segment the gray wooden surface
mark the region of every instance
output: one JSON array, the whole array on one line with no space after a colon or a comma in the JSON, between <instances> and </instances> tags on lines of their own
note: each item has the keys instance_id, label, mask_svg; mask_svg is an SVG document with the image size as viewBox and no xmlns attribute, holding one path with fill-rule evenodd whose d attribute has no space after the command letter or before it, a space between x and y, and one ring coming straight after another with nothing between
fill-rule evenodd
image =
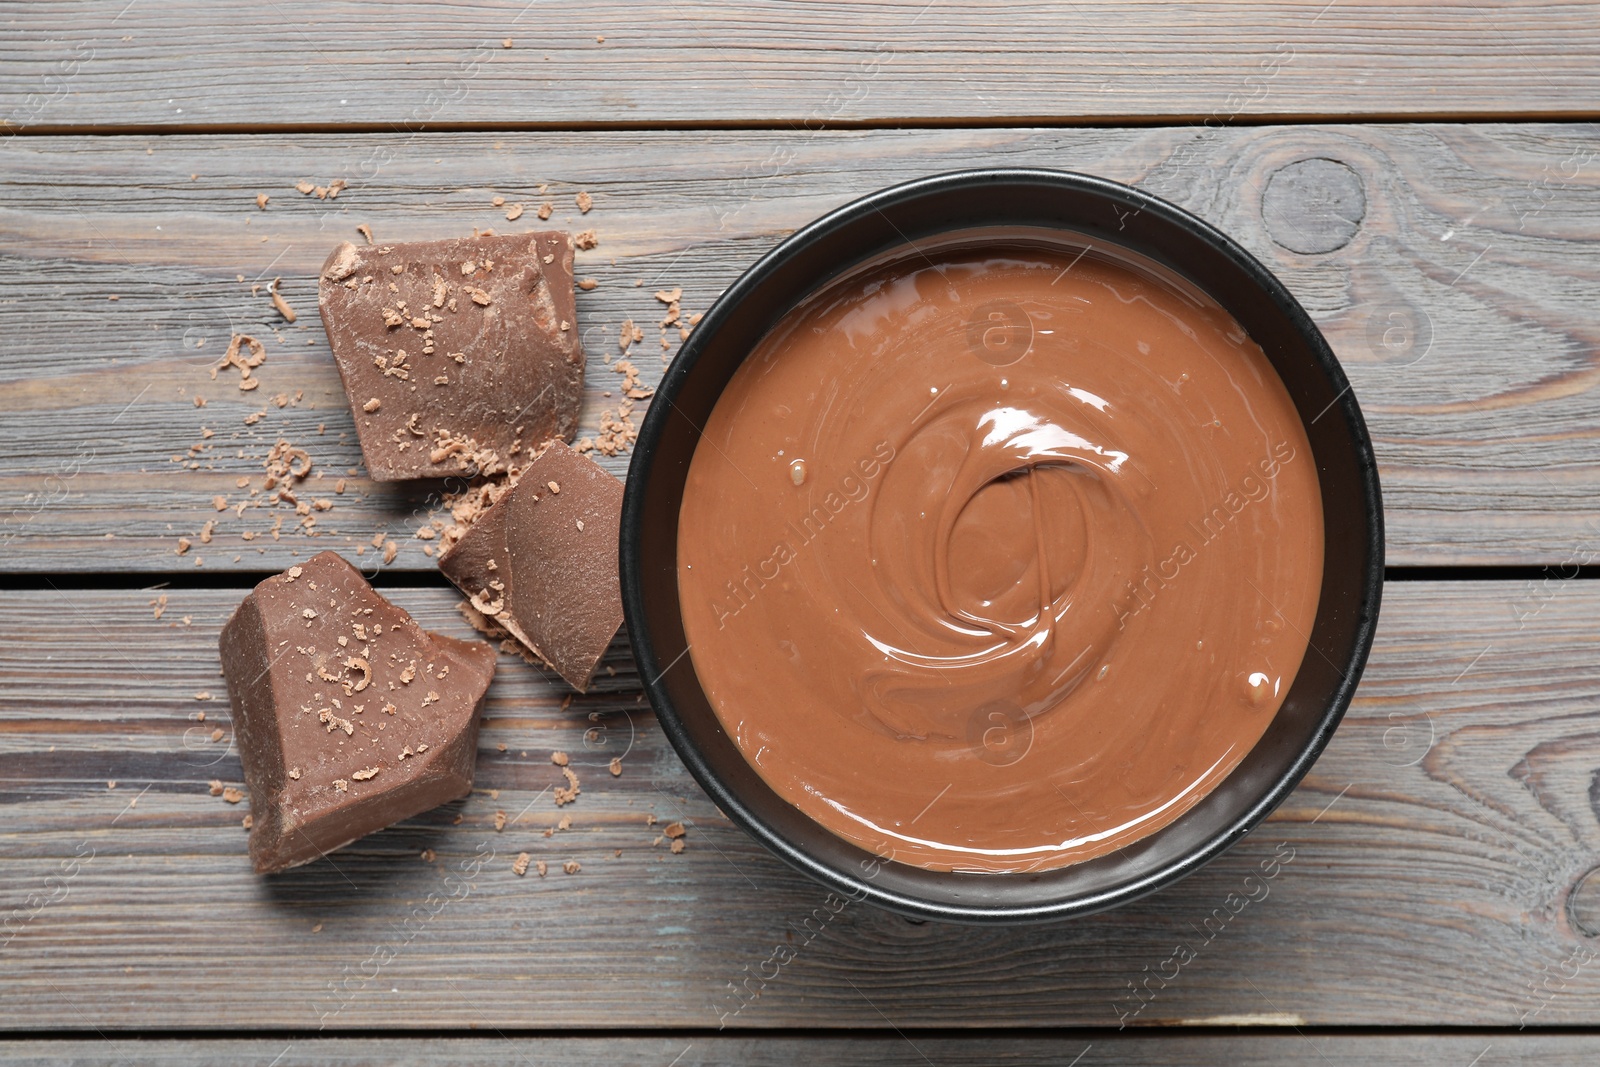
<instances>
[{"instance_id":1,"label":"gray wooden surface","mask_svg":"<svg viewBox=\"0 0 1600 1067\"><path fill-rule=\"evenodd\" d=\"M508 224L490 198L556 205L553 224L595 227L602 243L577 261L598 287L579 294L579 313L591 359L585 433L620 399L620 376L608 368L624 318L648 326L632 357L649 383L663 370L656 288L683 286L685 309L703 311L728 283L786 233L858 195L921 174L986 163L1080 168L1133 183L1191 208L1235 235L1288 283L1329 337L1369 418L1382 471L1391 564L1572 564L1595 558L1594 498L1600 491L1594 352L1600 340L1600 129L1592 125L1452 125L943 131L222 136L14 138L1 142L0 227L6 250L0 261L0 538L10 572L276 570L325 546L353 552L381 532L401 546L394 568L432 571L414 532L429 516L429 487L378 486L364 479L350 417L315 310L315 273L331 248L367 223L380 239L437 237ZM261 479L263 454L285 435L314 457L313 491L336 505L318 518L318 536L269 537L275 511L217 512L212 501L241 502L238 477ZM254 393L210 372L233 331L263 336L269 355ZM335 201L299 195L296 180L352 181ZM282 323L261 286L279 276L297 323ZM595 196L587 216L573 205L579 189ZM184 559L174 556L180 536L195 543ZM605 460L621 476L627 455ZM198 537L215 520L212 544Z\"/></svg>"},{"instance_id":2,"label":"gray wooden surface","mask_svg":"<svg viewBox=\"0 0 1600 1067\"><path fill-rule=\"evenodd\" d=\"M1228 1026L1596 1026L1600 993L1600 827L1593 798L1600 663L1600 588L1578 579L1560 584L1391 582L1373 659L1351 713L1306 781L1265 825L1211 866L1167 891L1099 917L1046 928L1002 930L920 925L862 906L829 912L824 892L770 858L701 796L641 705L625 647L614 648L604 686L564 708L559 685L509 657L490 691L474 794L287 875L262 880L250 872L238 808L208 794L208 781L241 782L223 703L216 661L215 633L239 596L229 589L171 590L159 621L146 591L45 590L0 596L0 903L0 1014L9 1029L539 1029L851 1027ZM391 590L425 625L464 635L452 591ZM559 812L545 789L559 781L548 755L571 752L584 794ZM687 852L671 856L645 815L687 823ZM1131 985L1166 972L1179 943L1196 956L1138 998ZM549 863L550 875L519 878L509 868L520 850ZM1262 889L1244 881L1272 856L1283 862ZM620 779L604 772L611 755L625 751ZM542 835L564 813L571 829ZM779 945L796 958L773 964Z\"/></svg>"},{"instance_id":3,"label":"gray wooden surface","mask_svg":"<svg viewBox=\"0 0 1600 1067\"><path fill-rule=\"evenodd\" d=\"M1586 1036L1524 1034L1484 1036L1348 1036L1286 1031L1280 1034L1246 1035L1191 1034L1169 1038L1091 1033L1044 1037L928 1035L917 1031L871 1035L761 1037L713 1035L593 1038L514 1034L457 1039L421 1038L295 1038L151 1040L120 1036L58 1041L0 1042L0 1065L7 1067L113 1067L136 1062L159 1062L179 1067L211 1067L217 1063L279 1067L385 1067L494 1065L501 1067L559 1064L571 1067L706 1067L735 1064L745 1067L928 1067L971 1067L1044 1063L1075 1067L1184 1067L1197 1063L1229 1064L1233 1067L1279 1067L1287 1063L1311 1063L1334 1067L1452 1065L1480 1067L1538 1063L1539 1067L1591 1067L1600 1051L1600 1041Z\"/></svg>"},{"instance_id":4,"label":"gray wooden surface","mask_svg":"<svg viewBox=\"0 0 1600 1067\"><path fill-rule=\"evenodd\" d=\"M1291 0L1234 4L768 0L627 5L607 0L481 0L459 3L0 0L0 1062L754 1064L1591 1064L1600 1027L1599 585L1575 576L1600 555L1597 360L1600 344L1600 8L1583 2ZM1283 277L1331 340L1369 417L1384 481L1390 563L1411 568L1389 585L1374 659L1348 718L1299 791L1246 841L1185 883L1113 913L1060 927L1010 931L919 925L862 907L829 912L822 892L775 862L711 808L654 726L622 637L598 690L570 702L558 681L508 658L493 688L474 795L280 878L251 875L240 817L207 783L241 784L214 647L218 628L255 574L337 547L431 627L467 633L415 533L445 486L379 487L367 480L315 310L314 272L330 248L367 223L381 241L526 226L548 198L558 226L598 230L578 313L592 357L585 426L621 399L609 356L624 318L646 326L632 357L650 383L662 370L655 289L680 286L696 312L785 233L859 194L942 169L1001 164L1078 168L1136 184L1215 221ZM318 537L266 508L235 512L280 436L309 450ZM270 353L253 394L209 370L238 331L262 336ZM548 797L552 748L573 752L585 794L559 814ZM1245 874L1287 855L1263 897L1240 904ZM687 852L671 856L654 836L669 818L688 824ZM299 180L349 182L336 200L300 196ZM279 277L298 322L271 311L264 285ZM550 864L545 879L510 871L521 850ZM493 196L528 209L512 224Z\"/></svg>"},{"instance_id":5,"label":"gray wooden surface","mask_svg":"<svg viewBox=\"0 0 1600 1067\"><path fill-rule=\"evenodd\" d=\"M1588 4L1502 0L1376 4L1334 0L1200 4L1144 0L1063 4L1021 0L976 4L945 0L868 0L848 3L751 0L640 5L610 0L496 0L466 4L285 0L225 8L195 0L97 3L9 2L0 51L0 119L23 126L270 128L282 124L309 126L589 125L754 122L793 126L866 121L1009 122L1127 117L1226 121L1249 117L1563 115L1591 111L1600 86L1600 18Z\"/></svg>"}]
</instances>

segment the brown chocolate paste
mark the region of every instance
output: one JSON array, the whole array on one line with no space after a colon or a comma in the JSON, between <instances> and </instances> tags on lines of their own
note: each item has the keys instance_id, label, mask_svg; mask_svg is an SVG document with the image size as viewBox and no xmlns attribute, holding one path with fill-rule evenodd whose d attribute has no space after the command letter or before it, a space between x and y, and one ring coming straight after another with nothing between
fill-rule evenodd
<instances>
[{"instance_id":1,"label":"brown chocolate paste","mask_svg":"<svg viewBox=\"0 0 1600 1067\"><path fill-rule=\"evenodd\" d=\"M1112 248L1037 234L970 231L880 257L808 298L769 333L733 378L710 417L688 473L678 538L679 590L694 669L726 730L771 788L833 832L883 856L931 869L1000 872L1047 870L1113 851L1172 822L1215 787L1258 741L1296 676L1316 610L1323 558L1321 501L1309 442L1286 390L1260 349L1214 300L1162 267Z\"/></svg>"}]
</instances>

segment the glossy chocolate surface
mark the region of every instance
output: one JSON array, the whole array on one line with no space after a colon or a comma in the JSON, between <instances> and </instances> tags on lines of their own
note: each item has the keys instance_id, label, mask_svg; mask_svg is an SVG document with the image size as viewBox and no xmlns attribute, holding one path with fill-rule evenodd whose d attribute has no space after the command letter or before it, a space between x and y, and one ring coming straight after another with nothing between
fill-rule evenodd
<instances>
[{"instance_id":1,"label":"glossy chocolate surface","mask_svg":"<svg viewBox=\"0 0 1600 1067\"><path fill-rule=\"evenodd\" d=\"M1114 851L1170 823L1217 785L1263 735L1298 672L1322 585L1323 521L1317 476L1299 414L1262 351L1215 301L1153 264L1085 245L956 236L860 268L792 311L741 366L715 407L688 473L678 528L679 592L693 667L722 725L769 786L830 830L879 854L931 869L1022 871L1055 868Z\"/></svg>"}]
</instances>

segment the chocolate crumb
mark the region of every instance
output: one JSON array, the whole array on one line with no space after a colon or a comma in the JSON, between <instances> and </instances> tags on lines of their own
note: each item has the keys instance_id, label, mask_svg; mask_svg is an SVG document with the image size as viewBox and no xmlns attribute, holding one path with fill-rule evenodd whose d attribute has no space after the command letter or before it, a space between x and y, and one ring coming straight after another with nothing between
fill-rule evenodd
<instances>
[{"instance_id":1,"label":"chocolate crumb","mask_svg":"<svg viewBox=\"0 0 1600 1067\"><path fill-rule=\"evenodd\" d=\"M569 765L569 757L567 753L560 751L554 751L550 757L550 761L555 765L559 767L565 767Z\"/></svg>"},{"instance_id":2,"label":"chocolate crumb","mask_svg":"<svg viewBox=\"0 0 1600 1067\"><path fill-rule=\"evenodd\" d=\"M220 728L215 728L210 735L210 740L214 743L223 739L224 733Z\"/></svg>"},{"instance_id":3,"label":"chocolate crumb","mask_svg":"<svg viewBox=\"0 0 1600 1067\"><path fill-rule=\"evenodd\" d=\"M570 875L576 874L581 871L581 865L578 861L572 860L568 860L563 863L563 868L564 872Z\"/></svg>"},{"instance_id":4,"label":"chocolate crumb","mask_svg":"<svg viewBox=\"0 0 1600 1067\"><path fill-rule=\"evenodd\" d=\"M248 831L253 828L253 814L246 814L243 818L241 822L242 829Z\"/></svg>"},{"instance_id":5,"label":"chocolate crumb","mask_svg":"<svg viewBox=\"0 0 1600 1067\"><path fill-rule=\"evenodd\" d=\"M553 212L553 203L546 202L541 204L537 210L537 215L540 220L548 220L551 216Z\"/></svg>"},{"instance_id":6,"label":"chocolate crumb","mask_svg":"<svg viewBox=\"0 0 1600 1067\"><path fill-rule=\"evenodd\" d=\"M520 852L514 861L512 867L513 873L520 877L525 876L531 861L531 857L529 853L525 852Z\"/></svg>"},{"instance_id":7,"label":"chocolate crumb","mask_svg":"<svg viewBox=\"0 0 1600 1067\"><path fill-rule=\"evenodd\" d=\"M590 211L593 205L592 197L585 191L580 191L576 196L576 203L581 213L586 214ZM603 38L598 39L603 41Z\"/></svg>"},{"instance_id":8,"label":"chocolate crumb","mask_svg":"<svg viewBox=\"0 0 1600 1067\"><path fill-rule=\"evenodd\" d=\"M562 772L568 783L567 787L557 786L553 791L553 797L558 807L574 802L581 793L578 779L574 771L568 766L562 766Z\"/></svg>"},{"instance_id":9,"label":"chocolate crumb","mask_svg":"<svg viewBox=\"0 0 1600 1067\"><path fill-rule=\"evenodd\" d=\"M507 816L503 810L498 810L494 813L493 820L494 826L497 832L503 831L507 821Z\"/></svg>"},{"instance_id":10,"label":"chocolate crumb","mask_svg":"<svg viewBox=\"0 0 1600 1067\"><path fill-rule=\"evenodd\" d=\"M419 858L425 863L433 863L436 859L436 852L432 848L428 848L421 851Z\"/></svg>"},{"instance_id":11,"label":"chocolate crumb","mask_svg":"<svg viewBox=\"0 0 1600 1067\"><path fill-rule=\"evenodd\" d=\"M535 865L537 872L540 877L544 877L547 872L547 864L542 860L538 860Z\"/></svg>"},{"instance_id":12,"label":"chocolate crumb","mask_svg":"<svg viewBox=\"0 0 1600 1067\"><path fill-rule=\"evenodd\" d=\"M256 206L261 210L266 210L270 197L268 194L261 193L256 195L255 200Z\"/></svg>"},{"instance_id":13,"label":"chocolate crumb","mask_svg":"<svg viewBox=\"0 0 1600 1067\"><path fill-rule=\"evenodd\" d=\"M610 773L615 777L620 777L622 773L622 764L620 758L613 758L610 762L609 767Z\"/></svg>"},{"instance_id":14,"label":"chocolate crumb","mask_svg":"<svg viewBox=\"0 0 1600 1067\"><path fill-rule=\"evenodd\" d=\"M211 796L221 796L224 791L224 784L219 780L212 780L209 784L209 792Z\"/></svg>"},{"instance_id":15,"label":"chocolate crumb","mask_svg":"<svg viewBox=\"0 0 1600 1067\"><path fill-rule=\"evenodd\" d=\"M675 821L664 827L663 832L668 838L680 838L685 835L686 830L682 822Z\"/></svg>"},{"instance_id":16,"label":"chocolate crumb","mask_svg":"<svg viewBox=\"0 0 1600 1067\"><path fill-rule=\"evenodd\" d=\"M670 849L673 854L680 854L685 850L686 844L685 840L681 838L671 840Z\"/></svg>"},{"instance_id":17,"label":"chocolate crumb","mask_svg":"<svg viewBox=\"0 0 1600 1067\"><path fill-rule=\"evenodd\" d=\"M642 341L644 337L643 330L636 326L632 320L624 320L619 331L619 348L625 356L631 345Z\"/></svg>"},{"instance_id":18,"label":"chocolate crumb","mask_svg":"<svg viewBox=\"0 0 1600 1067\"><path fill-rule=\"evenodd\" d=\"M592 249L598 246L598 238L595 230L589 229L576 234L573 239L575 248L582 250L587 250Z\"/></svg>"},{"instance_id":19,"label":"chocolate crumb","mask_svg":"<svg viewBox=\"0 0 1600 1067\"><path fill-rule=\"evenodd\" d=\"M347 696L365 690L371 682L373 673L370 664L364 657L349 657L344 662L343 666L352 670L360 671L364 677L354 683L345 683L345 690Z\"/></svg>"},{"instance_id":20,"label":"chocolate crumb","mask_svg":"<svg viewBox=\"0 0 1600 1067\"><path fill-rule=\"evenodd\" d=\"M368 413L377 412L381 407L381 402L378 398L374 397L366 402L363 406L363 410Z\"/></svg>"},{"instance_id":21,"label":"chocolate crumb","mask_svg":"<svg viewBox=\"0 0 1600 1067\"><path fill-rule=\"evenodd\" d=\"M222 790L221 797L227 804L239 804L244 798L244 794L239 789L232 787L227 787Z\"/></svg>"},{"instance_id":22,"label":"chocolate crumb","mask_svg":"<svg viewBox=\"0 0 1600 1067\"><path fill-rule=\"evenodd\" d=\"M275 278L269 287L269 296L274 307L287 322L292 323L296 321L296 314L280 294L279 289L281 278Z\"/></svg>"},{"instance_id":23,"label":"chocolate crumb","mask_svg":"<svg viewBox=\"0 0 1600 1067\"><path fill-rule=\"evenodd\" d=\"M508 221L514 221L522 216L525 207L519 202L510 206L505 216Z\"/></svg>"}]
</instances>

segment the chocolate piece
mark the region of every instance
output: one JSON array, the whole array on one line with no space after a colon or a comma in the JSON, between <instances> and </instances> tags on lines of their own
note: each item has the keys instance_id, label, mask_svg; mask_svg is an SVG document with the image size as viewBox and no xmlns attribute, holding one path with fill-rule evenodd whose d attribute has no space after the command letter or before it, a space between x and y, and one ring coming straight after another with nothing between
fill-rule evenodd
<instances>
[{"instance_id":1,"label":"chocolate piece","mask_svg":"<svg viewBox=\"0 0 1600 1067\"><path fill-rule=\"evenodd\" d=\"M324 264L319 289L319 308L355 420L368 471L378 481L506 471L521 466L519 459L552 438L570 439L576 429L582 396L584 359L576 325L571 236L553 232L395 244L370 249L342 243Z\"/></svg>"},{"instance_id":2,"label":"chocolate piece","mask_svg":"<svg viewBox=\"0 0 1600 1067\"><path fill-rule=\"evenodd\" d=\"M531 462L516 485L492 505L438 562L443 573L469 596L473 607L505 629L581 692L585 691L603 654L622 622L618 568L618 533L623 484L591 460L557 441Z\"/></svg>"},{"instance_id":3,"label":"chocolate piece","mask_svg":"<svg viewBox=\"0 0 1600 1067\"><path fill-rule=\"evenodd\" d=\"M248 844L256 871L266 873L306 863L363 836L467 793L471 786L481 704L496 666L492 646L424 632L407 613L372 590L359 572L335 552L326 551L256 585L224 627L219 644L254 822Z\"/></svg>"}]
</instances>

